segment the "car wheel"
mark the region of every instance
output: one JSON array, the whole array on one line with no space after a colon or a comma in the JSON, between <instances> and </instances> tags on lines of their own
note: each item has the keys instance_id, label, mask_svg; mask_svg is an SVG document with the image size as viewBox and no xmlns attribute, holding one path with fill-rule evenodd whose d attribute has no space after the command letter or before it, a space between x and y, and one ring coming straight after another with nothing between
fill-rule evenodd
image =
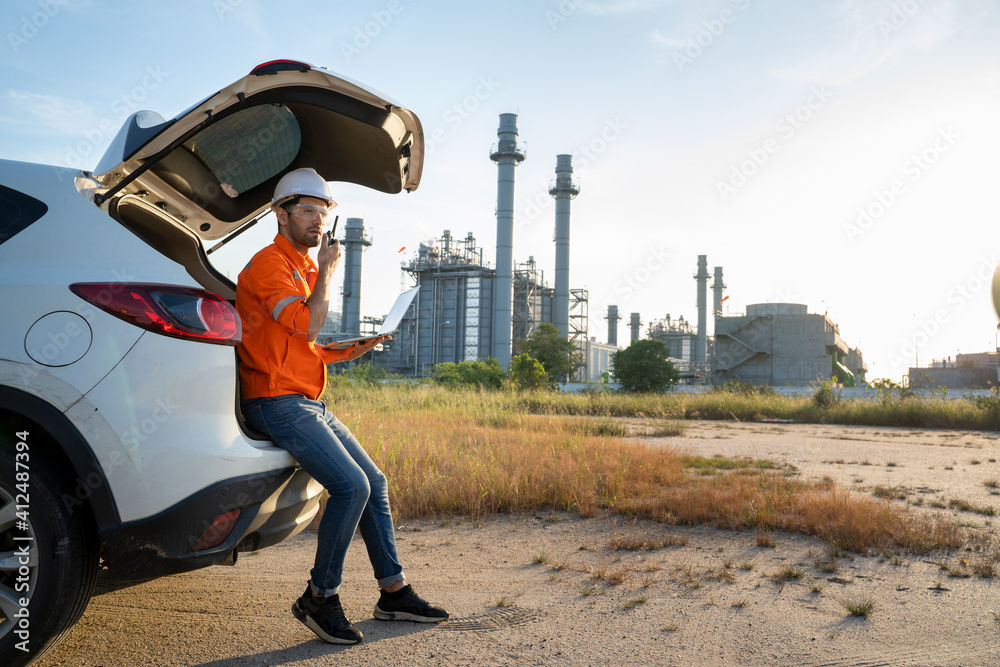
<instances>
[{"instance_id":1,"label":"car wheel","mask_svg":"<svg viewBox=\"0 0 1000 667\"><path fill-rule=\"evenodd\" d=\"M82 615L93 592L98 570L98 552L96 531L89 516L77 505L74 511L61 501L64 489L71 488L43 460L43 443L40 438L33 443L31 437L38 431L31 431L20 437L12 433L0 433L0 664L11 667L28 665L56 643Z\"/></svg>"}]
</instances>

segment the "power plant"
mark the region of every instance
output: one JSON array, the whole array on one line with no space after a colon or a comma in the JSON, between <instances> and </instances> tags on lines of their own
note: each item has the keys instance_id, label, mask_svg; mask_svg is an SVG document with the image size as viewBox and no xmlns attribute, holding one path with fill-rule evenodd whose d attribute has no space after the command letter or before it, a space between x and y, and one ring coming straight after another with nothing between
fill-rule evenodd
<instances>
[{"instance_id":1,"label":"power plant","mask_svg":"<svg viewBox=\"0 0 1000 667\"><path fill-rule=\"evenodd\" d=\"M526 156L517 144L517 115L501 113L497 144L491 149L490 158L498 167L496 216L497 224L496 263L490 267L471 232L463 239L455 239L448 229L435 241L421 245L415 257L401 267L420 290L395 337L375 361L392 372L410 376L429 376L437 363L471 361L492 357L508 368L516 342L531 335L543 321L554 324L581 352L581 362L570 379L587 380L589 351L600 346L587 340L587 291L569 287L569 255L570 202L579 192L579 185L573 181L571 155L557 155L556 179L548 192L556 199L555 288L548 286L532 255L524 262L514 263L514 228L515 168ZM358 290L345 284L345 293Z\"/></svg>"},{"instance_id":2,"label":"power plant","mask_svg":"<svg viewBox=\"0 0 1000 667\"><path fill-rule=\"evenodd\" d=\"M556 155L555 178L547 191L555 200L554 231L554 286L549 286L533 255L517 263L514 255L515 170L527 155L518 144L517 114L503 113L489 157L497 165L496 236L495 263L490 266L472 232L457 238L446 228L438 238L421 244L413 257L400 266L408 282L420 288L395 337L373 356L373 361L391 372L410 377L432 376L435 365L494 358L506 369L517 349L517 342L532 335L542 323L551 323L579 352L580 363L565 380L584 382L608 382L612 354L618 350L619 305L607 305L607 343L589 337L589 291L570 287L570 256L571 202L580 192L569 153ZM721 265L709 275L707 255L698 255L695 269L697 325L681 317L649 320L646 336L664 343L684 382L699 383L736 381L776 385L807 385L834 377L847 387L863 383L867 368L859 350L849 347L840 336L839 326L825 315L809 314L806 305L761 303L748 306L746 314L723 314L726 286ZM371 241L362 218L348 218L344 230L345 263L342 313L329 319L324 335L334 327L340 330L332 337L356 335L379 324L376 318L361 318L362 256ZM641 313L631 312L628 323L631 343L643 338ZM712 336L708 333L708 280L713 277Z\"/></svg>"},{"instance_id":3,"label":"power plant","mask_svg":"<svg viewBox=\"0 0 1000 667\"><path fill-rule=\"evenodd\" d=\"M808 313L806 305L787 303L749 304L745 315L716 318L712 378L717 382L736 381L779 386L805 386L834 377L845 386L861 386L867 368L860 351L847 345L840 335L840 327L826 315Z\"/></svg>"}]
</instances>

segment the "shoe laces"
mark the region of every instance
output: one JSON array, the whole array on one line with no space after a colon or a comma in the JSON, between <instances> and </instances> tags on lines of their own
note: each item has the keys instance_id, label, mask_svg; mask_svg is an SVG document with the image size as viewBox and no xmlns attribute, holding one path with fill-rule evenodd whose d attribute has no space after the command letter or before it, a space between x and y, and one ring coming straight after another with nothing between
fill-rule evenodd
<instances>
[{"instance_id":1,"label":"shoe laces","mask_svg":"<svg viewBox=\"0 0 1000 667\"><path fill-rule=\"evenodd\" d=\"M313 601L313 605L318 615L339 625L349 625L350 621L346 617L342 604L339 599L334 600L333 596L327 598L323 598L321 602Z\"/></svg>"}]
</instances>

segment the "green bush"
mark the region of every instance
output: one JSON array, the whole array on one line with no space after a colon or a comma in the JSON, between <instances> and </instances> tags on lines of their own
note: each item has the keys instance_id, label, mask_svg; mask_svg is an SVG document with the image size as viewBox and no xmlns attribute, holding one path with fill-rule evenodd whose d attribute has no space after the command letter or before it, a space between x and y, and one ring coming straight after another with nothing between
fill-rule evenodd
<instances>
[{"instance_id":1,"label":"green bush","mask_svg":"<svg viewBox=\"0 0 1000 667\"><path fill-rule=\"evenodd\" d=\"M527 354L513 356L510 366L510 377L517 389L530 390L552 387L554 383L546 372L540 361Z\"/></svg>"},{"instance_id":2,"label":"green bush","mask_svg":"<svg viewBox=\"0 0 1000 667\"><path fill-rule=\"evenodd\" d=\"M389 379L401 379L401 376L390 373L383 368L370 362L350 365L339 364L329 367L328 378L328 384L356 384L373 385Z\"/></svg>"},{"instance_id":3,"label":"green bush","mask_svg":"<svg viewBox=\"0 0 1000 667\"><path fill-rule=\"evenodd\" d=\"M580 360L580 355L573 344L551 323L541 323L532 334L516 342L516 351L521 354L527 354L540 362L544 370L553 381L562 381L570 375Z\"/></svg>"},{"instance_id":4,"label":"green bush","mask_svg":"<svg viewBox=\"0 0 1000 667\"><path fill-rule=\"evenodd\" d=\"M876 379L869 382L868 385L876 389L876 397L880 402L887 403L896 400L902 400L914 397L916 394L907 387L888 379Z\"/></svg>"},{"instance_id":5,"label":"green bush","mask_svg":"<svg viewBox=\"0 0 1000 667\"><path fill-rule=\"evenodd\" d=\"M452 387L470 386L491 389L500 389L507 375L496 359L491 358L484 360L440 363L435 366L433 376L435 381L443 386Z\"/></svg>"},{"instance_id":6,"label":"green bush","mask_svg":"<svg viewBox=\"0 0 1000 667\"><path fill-rule=\"evenodd\" d=\"M641 392L664 392L679 379L679 373L670 361L667 348L661 341L653 339L634 340L626 349L611 354L613 374L620 384L623 391L634 393Z\"/></svg>"},{"instance_id":7,"label":"green bush","mask_svg":"<svg viewBox=\"0 0 1000 667\"><path fill-rule=\"evenodd\" d=\"M839 389L834 393L835 384L832 380L828 380L819 387L813 396L813 402L816 407L823 409L829 408L837 405L841 400L841 392Z\"/></svg>"}]
</instances>

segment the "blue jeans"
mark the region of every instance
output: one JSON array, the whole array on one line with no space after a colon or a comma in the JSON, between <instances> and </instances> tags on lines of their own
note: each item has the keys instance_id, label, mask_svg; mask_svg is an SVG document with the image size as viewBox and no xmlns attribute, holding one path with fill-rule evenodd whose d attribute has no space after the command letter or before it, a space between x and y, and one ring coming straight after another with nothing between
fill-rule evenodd
<instances>
[{"instance_id":1,"label":"blue jeans","mask_svg":"<svg viewBox=\"0 0 1000 667\"><path fill-rule=\"evenodd\" d=\"M310 400L298 394L250 399L242 402L243 415L248 425L272 439L276 445L292 454L303 469L324 486L330 495L319 527L315 562L311 574L311 586L314 593L325 596L337 594L341 585L347 550L359 527L379 586L384 587L405 579L396 548L386 478L348 429L320 401Z\"/></svg>"}]
</instances>

